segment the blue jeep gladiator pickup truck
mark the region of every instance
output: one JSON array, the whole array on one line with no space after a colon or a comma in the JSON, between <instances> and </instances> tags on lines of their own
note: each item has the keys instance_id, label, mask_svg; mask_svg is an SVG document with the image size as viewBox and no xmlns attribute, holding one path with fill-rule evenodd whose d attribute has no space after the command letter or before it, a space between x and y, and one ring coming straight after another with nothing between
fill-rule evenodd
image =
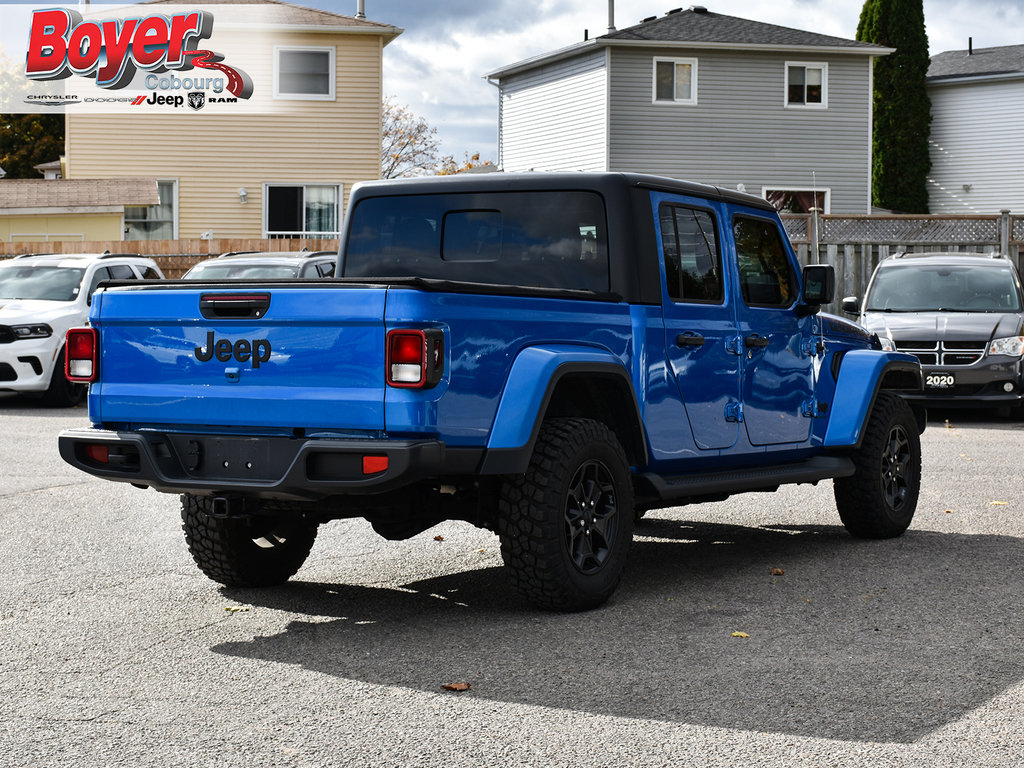
<instances>
[{"instance_id":1,"label":"blue jeep gladiator pickup truck","mask_svg":"<svg viewBox=\"0 0 1024 768\"><path fill-rule=\"evenodd\" d=\"M228 586L280 584L300 569L321 523L362 516L387 539L406 539L444 520L464 520L496 532L514 589L548 610L583 610L603 603L620 582L636 518L646 510L725 498L736 493L832 479L840 519L854 537L899 536L912 521L921 476L919 435L925 421L897 393L922 387L917 358L885 350L860 326L819 312L835 293L831 266L800 267L774 208L757 198L717 188L651 176L577 173L470 176L366 183L352 190L336 280L109 283L94 296L89 327L69 332L68 377L89 383L90 428L64 431L58 445L66 462L99 477L181 494L183 526L189 549L204 574Z\"/></svg>"}]
</instances>

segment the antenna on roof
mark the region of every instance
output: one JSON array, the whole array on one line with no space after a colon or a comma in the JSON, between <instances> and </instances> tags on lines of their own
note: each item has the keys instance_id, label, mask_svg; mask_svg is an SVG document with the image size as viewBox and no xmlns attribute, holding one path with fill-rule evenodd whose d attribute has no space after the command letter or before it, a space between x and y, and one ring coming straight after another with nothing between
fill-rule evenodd
<instances>
[{"instance_id":1,"label":"antenna on roof","mask_svg":"<svg viewBox=\"0 0 1024 768\"><path fill-rule=\"evenodd\" d=\"M617 31L615 26L614 17L614 0L608 0L608 28L607 32L610 33Z\"/></svg>"}]
</instances>

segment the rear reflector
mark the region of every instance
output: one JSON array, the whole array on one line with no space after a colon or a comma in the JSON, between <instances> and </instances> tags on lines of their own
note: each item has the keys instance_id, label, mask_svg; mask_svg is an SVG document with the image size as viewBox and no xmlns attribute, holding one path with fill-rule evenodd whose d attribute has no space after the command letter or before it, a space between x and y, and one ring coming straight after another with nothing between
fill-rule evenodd
<instances>
[{"instance_id":1,"label":"rear reflector","mask_svg":"<svg viewBox=\"0 0 1024 768\"><path fill-rule=\"evenodd\" d=\"M66 352L65 371L67 379L77 382L90 382L95 380L97 371L98 349L98 335L95 328L72 328L67 332L66 341Z\"/></svg>"},{"instance_id":2,"label":"rear reflector","mask_svg":"<svg viewBox=\"0 0 1024 768\"><path fill-rule=\"evenodd\" d=\"M387 456L364 456L362 461L363 467L363 475L369 475L376 474L387 470L389 465L389 461Z\"/></svg>"},{"instance_id":3,"label":"rear reflector","mask_svg":"<svg viewBox=\"0 0 1024 768\"><path fill-rule=\"evenodd\" d=\"M90 444L85 447L86 456L93 461L104 464L109 463L109 449L107 445L97 444Z\"/></svg>"},{"instance_id":4,"label":"rear reflector","mask_svg":"<svg viewBox=\"0 0 1024 768\"><path fill-rule=\"evenodd\" d=\"M395 387L414 388L429 388L435 386L442 378L444 371L444 333L438 329L402 329L389 331L386 342L386 363L388 384Z\"/></svg>"}]
</instances>

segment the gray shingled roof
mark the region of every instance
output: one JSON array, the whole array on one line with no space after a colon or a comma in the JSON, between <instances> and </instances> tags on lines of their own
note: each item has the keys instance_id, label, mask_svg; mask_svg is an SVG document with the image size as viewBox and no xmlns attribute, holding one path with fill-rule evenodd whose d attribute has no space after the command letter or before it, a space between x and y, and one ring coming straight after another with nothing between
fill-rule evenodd
<instances>
[{"instance_id":1,"label":"gray shingled roof","mask_svg":"<svg viewBox=\"0 0 1024 768\"><path fill-rule=\"evenodd\" d=\"M966 77L974 77L990 75L1007 75L1024 73L1024 45L1005 46L976 49L969 55L967 50L947 51L933 56L927 75L929 81Z\"/></svg>"},{"instance_id":2,"label":"gray shingled roof","mask_svg":"<svg viewBox=\"0 0 1024 768\"><path fill-rule=\"evenodd\" d=\"M157 183L154 179L124 178L120 179L85 179L65 180L27 179L5 179L0 182L0 213L7 209L46 208L60 208L132 205L153 205L160 204Z\"/></svg>"},{"instance_id":3,"label":"gray shingled roof","mask_svg":"<svg viewBox=\"0 0 1024 768\"><path fill-rule=\"evenodd\" d=\"M827 49L831 52L847 53L855 55L883 56L893 52L892 48L744 19L706 11L696 11L692 8L685 10L677 10L563 49L542 54L498 69L485 75L488 79L504 77L523 72L603 46L656 45L719 48L745 48L790 50Z\"/></svg>"},{"instance_id":4,"label":"gray shingled roof","mask_svg":"<svg viewBox=\"0 0 1024 768\"><path fill-rule=\"evenodd\" d=\"M674 11L627 28L605 35L600 39L646 41L720 43L743 45L766 45L784 47L812 46L867 49L876 49L879 53L888 50L882 46L744 19L715 13L709 10L697 11L691 9Z\"/></svg>"}]
</instances>

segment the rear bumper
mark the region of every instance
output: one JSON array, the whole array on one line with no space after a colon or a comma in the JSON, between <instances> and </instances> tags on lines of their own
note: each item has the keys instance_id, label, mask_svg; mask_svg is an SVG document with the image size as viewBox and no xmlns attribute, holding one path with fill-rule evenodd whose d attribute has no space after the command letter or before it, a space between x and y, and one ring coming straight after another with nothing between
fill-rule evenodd
<instances>
[{"instance_id":1,"label":"rear bumper","mask_svg":"<svg viewBox=\"0 0 1024 768\"><path fill-rule=\"evenodd\" d=\"M432 440L377 440L223 436L195 434L120 432L97 429L65 430L59 437L60 456L71 465L100 478L150 487L163 492L206 494L233 494L269 498L313 500L341 494L363 495L390 492L427 478L474 473L482 458L482 449L448 449L443 442Z\"/></svg>"}]
</instances>

